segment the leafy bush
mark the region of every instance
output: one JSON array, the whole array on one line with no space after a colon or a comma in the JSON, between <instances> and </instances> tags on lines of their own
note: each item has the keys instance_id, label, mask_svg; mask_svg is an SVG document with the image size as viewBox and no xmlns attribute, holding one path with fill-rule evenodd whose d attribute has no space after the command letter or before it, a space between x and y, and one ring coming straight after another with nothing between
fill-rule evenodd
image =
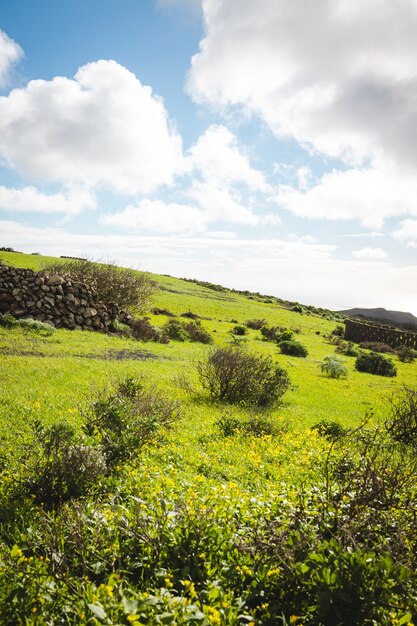
<instances>
[{"instance_id":1,"label":"leafy bush","mask_svg":"<svg viewBox=\"0 0 417 626\"><path fill-rule=\"evenodd\" d=\"M267 323L265 319L250 319L252 320L247 320L246 324L247 328L249 328L255 330L259 330L263 327L266 326Z\"/></svg>"},{"instance_id":2,"label":"leafy bush","mask_svg":"<svg viewBox=\"0 0 417 626\"><path fill-rule=\"evenodd\" d=\"M159 328L155 327L150 323L149 318L144 317L133 319L130 323L130 327L132 334L134 338L143 341L152 341L162 343L169 343L169 338L166 333Z\"/></svg>"},{"instance_id":3,"label":"leafy bush","mask_svg":"<svg viewBox=\"0 0 417 626\"><path fill-rule=\"evenodd\" d=\"M135 456L143 445L151 440L160 426L169 425L179 414L179 404L169 400L160 392L154 389L148 390L144 388L142 381L131 378L127 378L115 388L99 394L84 413L84 431L91 437L96 438L104 453L109 466L116 464L120 461L124 461Z\"/></svg>"},{"instance_id":4,"label":"leafy bush","mask_svg":"<svg viewBox=\"0 0 417 626\"><path fill-rule=\"evenodd\" d=\"M387 431L394 440L417 448L417 390L405 387L401 391L392 396L390 402L390 415L385 424Z\"/></svg>"},{"instance_id":5,"label":"leafy bush","mask_svg":"<svg viewBox=\"0 0 417 626\"><path fill-rule=\"evenodd\" d=\"M238 336L243 336L247 334L247 329L245 326L241 325L236 325L230 330L231 334Z\"/></svg>"},{"instance_id":6,"label":"leafy bush","mask_svg":"<svg viewBox=\"0 0 417 626\"><path fill-rule=\"evenodd\" d=\"M194 342L197 342L205 344L209 344L213 343L213 339L208 330L207 330L202 326L200 321L196 319L196 321L185 324L184 328L187 333L190 340Z\"/></svg>"},{"instance_id":7,"label":"leafy bush","mask_svg":"<svg viewBox=\"0 0 417 626\"><path fill-rule=\"evenodd\" d=\"M357 349L352 341L347 342L343 341L341 342L340 342L336 348L336 352L344 354L346 356L353 356L355 357L359 355L359 350Z\"/></svg>"},{"instance_id":8,"label":"leafy bush","mask_svg":"<svg viewBox=\"0 0 417 626\"><path fill-rule=\"evenodd\" d=\"M121 308L135 308L139 310L145 310L158 286L146 273L124 268L117 267L114 263L102 263L75 259L61 263L53 263L46 265L43 269L43 273L60 276L71 281L85 284L96 291L101 301L105 304L115 303Z\"/></svg>"},{"instance_id":9,"label":"leafy bush","mask_svg":"<svg viewBox=\"0 0 417 626\"><path fill-rule=\"evenodd\" d=\"M363 353L356 358L355 367L358 371L389 377L393 377L397 375L397 369L391 360L381 354L371 352L369 353Z\"/></svg>"},{"instance_id":10,"label":"leafy bush","mask_svg":"<svg viewBox=\"0 0 417 626\"><path fill-rule=\"evenodd\" d=\"M320 421L312 427L313 430L317 430L321 436L325 437L331 441L335 441L341 438L347 434L348 430L339 423L334 421L326 420L326 419Z\"/></svg>"},{"instance_id":11,"label":"leafy bush","mask_svg":"<svg viewBox=\"0 0 417 626\"><path fill-rule=\"evenodd\" d=\"M197 367L202 385L213 397L233 403L246 403L261 406L270 406L277 402L290 386L290 382L287 372L278 365L273 363L270 357L263 357L252 354L241 347L231 346L211 351L206 361L199 363Z\"/></svg>"},{"instance_id":12,"label":"leafy bush","mask_svg":"<svg viewBox=\"0 0 417 626\"><path fill-rule=\"evenodd\" d=\"M345 327L342 325L337 325L335 329L330 333L335 336L341 337L343 338L345 334Z\"/></svg>"},{"instance_id":13,"label":"leafy bush","mask_svg":"<svg viewBox=\"0 0 417 626\"><path fill-rule=\"evenodd\" d=\"M360 348L370 350L374 352L383 353L395 354L395 350L389 345L382 342L373 342L365 341L360 343Z\"/></svg>"},{"instance_id":14,"label":"leafy bush","mask_svg":"<svg viewBox=\"0 0 417 626\"><path fill-rule=\"evenodd\" d=\"M399 360L404 363L412 363L417 357L417 351L407 346L401 346L397 351L397 355Z\"/></svg>"},{"instance_id":15,"label":"leafy bush","mask_svg":"<svg viewBox=\"0 0 417 626\"><path fill-rule=\"evenodd\" d=\"M282 433L288 431L288 426L286 422L279 423L274 420L268 415L260 414L251 415L249 418L242 420L230 413L222 414L215 424L223 437L229 437L241 432L246 435L251 435L257 437L268 435L274 436Z\"/></svg>"},{"instance_id":16,"label":"leafy bush","mask_svg":"<svg viewBox=\"0 0 417 626\"><path fill-rule=\"evenodd\" d=\"M278 345L282 353L287 355L299 357L306 357L308 354L308 350L300 342L289 340L280 341Z\"/></svg>"},{"instance_id":17,"label":"leafy bush","mask_svg":"<svg viewBox=\"0 0 417 626\"><path fill-rule=\"evenodd\" d=\"M348 370L341 360L336 356L326 356L323 361L319 366L322 372L331 378L337 379L343 376L348 376Z\"/></svg>"},{"instance_id":18,"label":"leafy bush","mask_svg":"<svg viewBox=\"0 0 417 626\"><path fill-rule=\"evenodd\" d=\"M68 500L86 495L97 482L106 473L106 460L101 450L85 444L76 436L75 431L69 424L62 422L46 428L39 422L34 422L33 427L33 441L26 449L26 466L30 468L27 472L24 482L25 488L37 503L41 503L47 508L56 506Z\"/></svg>"},{"instance_id":19,"label":"leafy bush","mask_svg":"<svg viewBox=\"0 0 417 626\"><path fill-rule=\"evenodd\" d=\"M183 324L179 320L171 319L164 325L163 329L168 338L174 340L183 342L187 340L189 336Z\"/></svg>"},{"instance_id":20,"label":"leafy bush","mask_svg":"<svg viewBox=\"0 0 417 626\"><path fill-rule=\"evenodd\" d=\"M291 340L293 336L293 331L287 328L283 327L272 327L264 326L260 329L263 339L266 341L270 341L277 342Z\"/></svg>"}]
</instances>

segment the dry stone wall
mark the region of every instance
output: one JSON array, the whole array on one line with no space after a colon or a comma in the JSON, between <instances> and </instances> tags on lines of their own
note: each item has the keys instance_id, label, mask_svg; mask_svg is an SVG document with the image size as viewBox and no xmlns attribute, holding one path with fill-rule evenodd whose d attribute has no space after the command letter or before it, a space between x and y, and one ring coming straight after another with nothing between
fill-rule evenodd
<instances>
[{"instance_id":1,"label":"dry stone wall","mask_svg":"<svg viewBox=\"0 0 417 626\"><path fill-rule=\"evenodd\" d=\"M111 321L118 315L117 305L107 306L100 302L97 294L83 283L74 283L57 276L50 276L29 270L0 265L0 314L9 313L18 319L30 318L49 323L58 328L64 328L108 332Z\"/></svg>"},{"instance_id":2,"label":"dry stone wall","mask_svg":"<svg viewBox=\"0 0 417 626\"><path fill-rule=\"evenodd\" d=\"M362 342L379 342L387 344L394 348L398 348L402 346L406 346L417 349L417 333L410 332L406 331L396 330L385 326L353 320L346 320L345 339L359 343Z\"/></svg>"}]
</instances>

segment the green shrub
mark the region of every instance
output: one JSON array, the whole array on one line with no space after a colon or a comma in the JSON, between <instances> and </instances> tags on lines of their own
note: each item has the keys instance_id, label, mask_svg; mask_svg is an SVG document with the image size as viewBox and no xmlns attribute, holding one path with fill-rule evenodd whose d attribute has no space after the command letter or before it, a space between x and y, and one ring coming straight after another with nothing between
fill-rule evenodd
<instances>
[{"instance_id":1,"label":"green shrub","mask_svg":"<svg viewBox=\"0 0 417 626\"><path fill-rule=\"evenodd\" d=\"M259 330L263 327L266 326L267 323L265 319L250 319L252 320L247 320L246 324L247 328L249 328L255 330Z\"/></svg>"},{"instance_id":2,"label":"green shrub","mask_svg":"<svg viewBox=\"0 0 417 626\"><path fill-rule=\"evenodd\" d=\"M209 344L213 343L213 339L208 330L204 328L199 320L195 320L184 325L184 328L188 335L191 341L205 344Z\"/></svg>"},{"instance_id":3,"label":"green shrub","mask_svg":"<svg viewBox=\"0 0 417 626\"><path fill-rule=\"evenodd\" d=\"M386 429L392 438L397 441L417 448L417 390L405 387L403 389L392 396L390 400L390 415L385 424Z\"/></svg>"},{"instance_id":4,"label":"green shrub","mask_svg":"<svg viewBox=\"0 0 417 626\"><path fill-rule=\"evenodd\" d=\"M356 358L355 367L358 371L389 377L393 377L397 375L397 369L391 360L381 354L371 352L369 353L363 353Z\"/></svg>"},{"instance_id":5,"label":"green shrub","mask_svg":"<svg viewBox=\"0 0 417 626\"><path fill-rule=\"evenodd\" d=\"M245 326L241 325L236 325L230 330L231 334L238 336L243 336L247 334L247 329Z\"/></svg>"},{"instance_id":6,"label":"green shrub","mask_svg":"<svg viewBox=\"0 0 417 626\"><path fill-rule=\"evenodd\" d=\"M292 339L293 335L293 331L287 328L283 327L272 327L264 326L260 329L263 339L266 341L272 341L277 343L281 341L287 341Z\"/></svg>"},{"instance_id":7,"label":"green shrub","mask_svg":"<svg viewBox=\"0 0 417 626\"><path fill-rule=\"evenodd\" d=\"M341 341L337 346L335 351L344 355L347 356L357 357L359 355L359 351L351 340L350 342Z\"/></svg>"},{"instance_id":8,"label":"green shrub","mask_svg":"<svg viewBox=\"0 0 417 626\"><path fill-rule=\"evenodd\" d=\"M401 346L397 351L397 355L399 360L404 363L412 363L417 357L417 351L407 346Z\"/></svg>"},{"instance_id":9,"label":"green shrub","mask_svg":"<svg viewBox=\"0 0 417 626\"><path fill-rule=\"evenodd\" d=\"M242 347L230 346L229 347L212 350L205 361L199 363L197 367L202 385L215 398L233 403L244 403L262 406L270 406L277 402L289 387L290 383L287 372L278 365L273 363L270 357L263 357L252 354Z\"/></svg>"},{"instance_id":10,"label":"green shrub","mask_svg":"<svg viewBox=\"0 0 417 626\"><path fill-rule=\"evenodd\" d=\"M370 350L374 352L383 353L395 354L395 350L389 345L382 342L369 341L365 341L360 343L360 348Z\"/></svg>"},{"instance_id":11,"label":"green shrub","mask_svg":"<svg viewBox=\"0 0 417 626\"><path fill-rule=\"evenodd\" d=\"M306 357L308 354L308 350L300 342L289 340L283 340L285 341L280 341L278 345L282 353L287 355L299 357Z\"/></svg>"},{"instance_id":12,"label":"green shrub","mask_svg":"<svg viewBox=\"0 0 417 626\"><path fill-rule=\"evenodd\" d=\"M143 341L150 341L162 343L168 343L169 339L168 335L164 331L159 328L153 326L150 322L149 318L145 317L141 318L137 318L132 320L129 325L134 338Z\"/></svg>"},{"instance_id":13,"label":"green shrub","mask_svg":"<svg viewBox=\"0 0 417 626\"><path fill-rule=\"evenodd\" d=\"M326 356L323 361L319 366L321 371L331 378L337 379L343 376L348 376L348 370L341 360L336 356Z\"/></svg>"},{"instance_id":14,"label":"green shrub","mask_svg":"<svg viewBox=\"0 0 417 626\"><path fill-rule=\"evenodd\" d=\"M121 308L145 310L157 288L156 283L144 272L118 267L113 263L105 263L74 259L65 262L48 264L43 269L44 274L60 276L67 280L85 284L96 291L101 301L105 304L115 303Z\"/></svg>"},{"instance_id":15,"label":"green shrub","mask_svg":"<svg viewBox=\"0 0 417 626\"><path fill-rule=\"evenodd\" d=\"M312 427L313 430L317 430L320 435L327 438L331 441L335 441L341 438L347 434L348 430L341 425L341 424L337 422L324 419L319 422Z\"/></svg>"},{"instance_id":16,"label":"green shrub","mask_svg":"<svg viewBox=\"0 0 417 626\"><path fill-rule=\"evenodd\" d=\"M23 329L24 331L28 331L33 332L42 336L51 336L55 332L55 328L50 324L29 318L21 319L16 319L10 314L5 314L2 321L2 325L7 328L11 328L15 327Z\"/></svg>"},{"instance_id":17,"label":"green shrub","mask_svg":"<svg viewBox=\"0 0 417 626\"><path fill-rule=\"evenodd\" d=\"M124 461L135 456L143 445L153 438L159 427L171 424L173 420L177 418L179 413L179 404L166 398L164 394L155 389L145 390L142 380L127 378L114 389L108 390L98 394L97 398L92 402L84 413L84 431L91 437L95 438L103 451L109 466L116 464L120 461Z\"/></svg>"},{"instance_id":18,"label":"green shrub","mask_svg":"<svg viewBox=\"0 0 417 626\"><path fill-rule=\"evenodd\" d=\"M163 329L168 338L174 340L183 342L190 338L183 324L179 320L171 319L164 325Z\"/></svg>"}]
</instances>

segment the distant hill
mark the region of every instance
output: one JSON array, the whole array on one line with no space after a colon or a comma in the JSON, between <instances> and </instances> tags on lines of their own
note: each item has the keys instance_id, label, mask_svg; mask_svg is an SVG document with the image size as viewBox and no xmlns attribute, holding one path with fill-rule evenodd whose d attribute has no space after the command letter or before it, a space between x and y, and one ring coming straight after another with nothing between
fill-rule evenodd
<instances>
[{"instance_id":1,"label":"distant hill","mask_svg":"<svg viewBox=\"0 0 417 626\"><path fill-rule=\"evenodd\" d=\"M399 326L411 330L417 330L417 317L408 312L394 311L387 310L384 308L374 308L370 309L362 308L353 308L348 310L338 311L342 314L348 317L362 318L366 320L375 321L391 325Z\"/></svg>"}]
</instances>

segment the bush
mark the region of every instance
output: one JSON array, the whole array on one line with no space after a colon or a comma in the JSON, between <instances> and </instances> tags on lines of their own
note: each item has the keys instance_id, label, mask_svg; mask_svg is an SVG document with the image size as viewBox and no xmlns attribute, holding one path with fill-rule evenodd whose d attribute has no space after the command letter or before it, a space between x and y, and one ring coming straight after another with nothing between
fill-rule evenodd
<instances>
[{"instance_id":1,"label":"bush","mask_svg":"<svg viewBox=\"0 0 417 626\"><path fill-rule=\"evenodd\" d=\"M27 491L34 499L37 504L41 503L47 508L51 508L71 499L87 495L91 489L106 472L106 461L101 449L89 446L76 437L75 430L66 423L58 423L50 427L42 426L39 421L33 424L33 436L34 440L26 460L30 468L24 483Z\"/></svg>"},{"instance_id":2,"label":"bush","mask_svg":"<svg viewBox=\"0 0 417 626\"><path fill-rule=\"evenodd\" d=\"M411 363L414 361L417 356L417 351L407 346L401 346L397 351L397 355L399 360L404 363Z\"/></svg>"},{"instance_id":3,"label":"bush","mask_svg":"<svg viewBox=\"0 0 417 626\"><path fill-rule=\"evenodd\" d=\"M417 390L405 387L403 390L392 396L390 402L390 416L385 424L387 431L394 440L417 448Z\"/></svg>"},{"instance_id":4,"label":"bush","mask_svg":"<svg viewBox=\"0 0 417 626\"><path fill-rule=\"evenodd\" d=\"M383 353L395 354L395 350L389 345L382 342L370 342L366 341L360 343L360 348L370 350L374 352Z\"/></svg>"},{"instance_id":5,"label":"bush","mask_svg":"<svg viewBox=\"0 0 417 626\"><path fill-rule=\"evenodd\" d=\"M233 346L214 350L209 354L207 360L199 363L197 367L202 385L215 398L233 403L245 403L260 406L270 406L277 402L290 386L290 382L287 372L276 364L268 357L257 356L240 347Z\"/></svg>"},{"instance_id":6,"label":"bush","mask_svg":"<svg viewBox=\"0 0 417 626\"><path fill-rule=\"evenodd\" d=\"M155 327L150 323L149 318L145 317L141 318L133 319L130 323L130 328L132 332L133 338L144 341L151 341L163 343L169 343L169 338L166 333L159 328Z\"/></svg>"},{"instance_id":7,"label":"bush","mask_svg":"<svg viewBox=\"0 0 417 626\"><path fill-rule=\"evenodd\" d=\"M341 438L347 434L348 430L341 425L341 424L337 422L324 419L319 422L312 427L312 430L317 430L320 435L327 438L331 441L335 441Z\"/></svg>"},{"instance_id":8,"label":"bush","mask_svg":"<svg viewBox=\"0 0 417 626\"><path fill-rule=\"evenodd\" d=\"M60 276L71 281L85 284L96 291L101 301L105 304L115 303L121 308L135 308L139 310L145 310L157 287L155 282L151 280L146 273L124 268L117 267L114 263L103 263L79 260L71 260L66 262L49 264L43 268L43 273Z\"/></svg>"},{"instance_id":9,"label":"bush","mask_svg":"<svg viewBox=\"0 0 417 626\"><path fill-rule=\"evenodd\" d=\"M231 334L238 336L243 336L247 334L247 329L245 326L241 325L236 325L230 330Z\"/></svg>"},{"instance_id":10,"label":"bush","mask_svg":"<svg viewBox=\"0 0 417 626\"><path fill-rule=\"evenodd\" d=\"M259 330L263 327L266 326L267 323L265 319L253 319L251 320L247 320L246 324L247 328L249 328L255 330Z\"/></svg>"},{"instance_id":11,"label":"bush","mask_svg":"<svg viewBox=\"0 0 417 626\"><path fill-rule=\"evenodd\" d=\"M171 319L164 325L163 329L168 338L174 340L183 342L187 340L189 336L183 324L179 321L175 319Z\"/></svg>"},{"instance_id":12,"label":"bush","mask_svg":"<svg viewBox=\"0 0 417 626\"><path fill-rule=\"evenodd\" d=\"M213 343L213 339L209 332L202 326L200 321L196 319L196 321L185 324L184 328L188 335L191 341L205 344L209 344Z\"/></svg>"},{"instance_id":13,"label":"bush","mask_svg":"<svg viewBox=\"0 0 417 626\"><path fill-rule=\"evenodd\" d=\"M335 336L341 337L343 338L345 334L345 327L342 325L337 325L335 329L330 333Z\"/></svg>"},{"instance_id":14,"label":"bush","mask_svg":"<svg viewBox=\"0 0 417 626\"><path fill-rule=\"evenodd\" d=\"M336 348L336 352L344 354L346 356L353 356L355 357L359 355L359 351L351 341L347 342L343 341L339 343L339 344Z\"/></svg>"},{"instance_id":15,"label":"bush","mask_svg":"<svg viewBox=\"0 0 417 626\"><path fill-rule=\"evenodd\" d=\"M10 314L5 314L2 318L2 325L8 328L18 327L25 331L29 331L33 332L42 336L51 336L55 332L55 328L50 324L29 318L21 319L16 319Z\"/></svg>"},{"instance_id":16,"label":"bush","mask_svg":"<svg viewBox=\"0 0 417 626\"><path fill-rule=\"evenodd\" d=\"M144 388L142 381L131 378L127 378L114 389L103 392L91 403L84 415L84 431L91 437L96 438L104 453L109 466L113 465L126 460L135 456L143 445L151 440L160 426L169 425L179 414L179 404L169 400L160 392L154 389L148 390Z\"/></svg>"},{"instance_id":17,"label":"bush","mask_svg":"<svg viewBox=\"0 0 417 626\"><path fill-rule=\"evenodd\" d=\"M288 340L284 340L286 341L282 341L278 344L282 353L287 355L299 357L306 357L308 354L308 350L300 342Z\"/></svg>"},{"instance_id":18,"label":"bush","mask_svg":"<svg viewBox=\"0 0 417 626\"><path fill-rule=\"evenodd\" d=\"M260 329L262 336L265 341L271 341L275 342L286 341L291 340L293 336L293 331L287 328L283 327L271 327L265 326Z\"/></svg>"},{"instance_id":19,"label":"bush","mask_svg":"<svg viewBox=\"0 0 417 626\"><path fill-rule=\"evenodd\" d=\"M397 375L397 369L391 360L381 354L371 352L367 354L364 353L358 356L355 362L355 368L359 371L389 377L393 377Z\"/></svg>"},{"instance_id":20,"label":"bush","mask_svg":"<svg viewBox=\"0 0 417 626\"><path fill-rule=\"evenodd\" d=\"M334 356L326 356L323 361L319 366L321 371L331 378L337 379L343 376L348 376L348 369L338 357Z\"/></svg>"}]
</instances>

